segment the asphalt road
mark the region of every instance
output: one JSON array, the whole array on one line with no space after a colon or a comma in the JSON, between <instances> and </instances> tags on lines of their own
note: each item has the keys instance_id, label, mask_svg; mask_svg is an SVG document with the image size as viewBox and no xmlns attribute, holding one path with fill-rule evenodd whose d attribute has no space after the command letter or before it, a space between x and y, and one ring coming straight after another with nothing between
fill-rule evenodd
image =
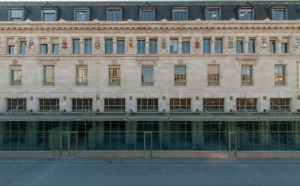
<instances>
[{"instance_id":1,"label":"asphalt road","mask_svg":"<svg viewBox=\"0 0 300 186\"><path fill-rule=\"evenodd\" d=\"M300 159L144 159L140 158L128 159L88 159L68 158L66 159L0 159L0 186L75 186L79 185L96 186L168 186L199 186L203 185L234 186L248 186L260 185L267 186L300 185Z\"/></svg>"}]
</instances>

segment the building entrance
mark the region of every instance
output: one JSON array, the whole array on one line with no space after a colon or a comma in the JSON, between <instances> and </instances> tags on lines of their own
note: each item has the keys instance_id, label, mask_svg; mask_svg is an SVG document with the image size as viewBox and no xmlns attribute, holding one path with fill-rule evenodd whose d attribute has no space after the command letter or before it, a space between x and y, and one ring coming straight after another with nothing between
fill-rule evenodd
<instances>
[{"instance_id":1,"label":"building entrance","mask_svg":"<svg viewBox=\"0 0 300 186\"><path fill-rule=\"evenodd\" d=\"M60 155L62 157L76 157L77 144L77 140L78 136L77 137L77 132L62 132L61 134L61 138Z\"/></svg>"}]
</instances>

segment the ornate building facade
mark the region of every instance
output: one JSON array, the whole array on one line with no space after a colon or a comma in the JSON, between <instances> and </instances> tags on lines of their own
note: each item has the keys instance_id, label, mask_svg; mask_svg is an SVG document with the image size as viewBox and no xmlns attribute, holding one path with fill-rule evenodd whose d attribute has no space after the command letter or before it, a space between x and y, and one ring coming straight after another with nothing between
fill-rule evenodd
<instances>
[{"instance_id":1,"label":"ornate building facade","mask_svg":"<svg viewBox=\"0 0 300 186\"><path fill-rule=\"evenodd\" d=\"M211 1L153 2L76 2L71 4L65 2L41 3L0 3L0 157L222 157L300 157L300 3L296 1L283 1L273 2L265 0L246 3L235 1L215 2Z\"/></svg>"}]
</instances>

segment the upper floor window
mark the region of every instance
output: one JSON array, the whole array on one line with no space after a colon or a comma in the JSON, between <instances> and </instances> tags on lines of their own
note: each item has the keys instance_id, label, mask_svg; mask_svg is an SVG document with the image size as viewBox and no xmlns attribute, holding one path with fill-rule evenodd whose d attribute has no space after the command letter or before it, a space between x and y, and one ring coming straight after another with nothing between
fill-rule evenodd
<instances>
[{"instance_id":1,"label":"upper floor window","mask_svg":"<svg viewBox=\"0 0 300 186\"><path fill-rule=\"evenodd\" d=\"M121 81L121 77L120 74L121 76L120 72L121 73L120 69L120 65L110 65L109 68L109 85L112 86L120 86Z\"/></svg>"},{"instance_id":2,"label":"upper floor window","mask_svg":"<svg viewBox=\"0 0 300 186\"><path fill-rule=\"evenodd\" d=\"M52 50L53 54L59 54L59 44L53 44L52 46Z\"/></svg>"},{"instance_id":3,"label":"upper floor window","mask_svg":"<svg viewBox=\"0 0 300 186\"><path fill-rule=\"evenodd\" d=\"M122 40L117 40L117 54L125 54L125 40L121 39Z\"/></svg>"},{"instance_id":4,"label":"upper floor window","mask_svg":"<svg viewBox=\"0 0 300 186\"><path fill-rule=\"evenodd\" d=\"M236 43L236 53L243 53L244 49L243 51L243 41L241 40L237 40Z\"/></svg>"},{"instance_id":5,"label":"upper floor window","mask_svg":"<svg viewBox=\"0 0 300 186\"><path fill-rule=\"evenodd\" d=\"M172 14L173 20L187 20L188 15L187 10L187 8L182 8L178 7L178 8L176 7L172 9Z\"/></svg>"},{"instance_id":6,"label":"upper floor window","mask_svg":"<svg viewBox=\"0 0 300 186\"><path fill-rule=\"evenodd\" d=\"M208 20L220 20L221 18L220 13L221 15L220 10L220 8L218 7L207 7L205 10L205 19Z\"/></svg>"},{"instance_id":7,"label":"upper floor window","mask_svg":"<svg viewBox=\"0 0 300 186\"><path fill-rule=\"evenodd\" d=\"M208 65L208 86L218 86L219 84L219 65Z\"/></svg>"},{"instance_id":8,"label":"upper floor window","mask_svg":"<svg viewBox=\"0 0 300 186\"><path fill-rule=\"evenodd\" d=\"M137 53L140 54L145 54L145 40L138 40L137 43Z\"/></svg>"},{"instance_id":9,"label":"upper floor window","mask_svg":"<svg viewBox=\"0 0 300 186\"><path fill-rule=\"evenodd\" d=\"M182 43L182 54L190 54L190 41L188 40L183 40Z\"/></svg>"},{"instance_id":10,"label":"upper floor window","mask_svg":"<svg viewBox=\"0 0 300 186\"><path fill-rule=\"evenodd\" d=\"M26 54L26 41L21 41L20 44L20 54Z\"/></svg>"},{"instance_id":11,"label":"upper floor window","mask_svg":"<svg viewBox=\"0 0 300 186\"><path fill-rule=\"evenodd\" d=\"M113 54L113 40L111 39L105 39L105 54Z\"/></svg>"},{"instance_id":12,"label":"upper floor window","mask_svg":"<svg viewBox=\"0 0 300 186\"><path fill-rule=\"evenodd\" d=\"M88 69L86 65L79 65L81 66L76 66L76 85L79 86L87 86L88 82Z\"/></svg>"},{"instance_id":13,"label":"upper floor window","mask_svg":"<svg viewBox=\"0 0 300 186\"><path fill-rule=\"evenodd\" d=\"M15 54L15 45L9 45L8 48L8 53L11 54Z\"/></svg>"},{"instance_id":14,"label":"upper floor window","mask_svg":"<svg viewBox=\"0 0 300 186\"><path fill-rule=\"evenodd\" d=\"M92 54L92 39L85 39L85 54Z\"/></svg>"},{"instance_id":15,"label":"upper floor window","mask_svg":"<svg viewBox=\"0 0 300 186\"><path fill-rule=\"evenodd\" d=\"M48 66L44 66L44 81L43 85L46 86L54 86L55 79L54 72L54 66L50 65Z\"/></svg>"},{"instance_id":16,"label":"upper floor window","mask_svg":"<svg viewBox=\"0 0 300 186\"><path fill-rule=\"evenodd\" d=\"M90 12L88 8L78 9L76 8L74 11L74 20L77 21L89 21L90 19Z\"/></svg>"},{"instance_id":17,"label":"upper floor window","mask_svg":"<svg viewBox=\"0 0 300 186\"><path fill-rule=\"evenodd\" d=\"M155 19L155 12L154 8L144 8L140 10L140 21L154 21Z\"/></svg>"},{"instance_id":18,"label":"upper floor window","mask_svg":"<svg viewBox=\"0 0 300 186\"><path fill-rule=\"evenodd\" d=\"M80 54L80 40L78 39L73 39L73 54Z\"/></svg>"},{"instance_id":19,"label":"upper floor window","mask_svg":"<svg viewBox=\"0 0 300 186\"><path fill-rule=\"evenodd\" d=\"M149 54L157 54L157 39L150 39L149 42Z\"/></svg>"},{"instance_id":20,"label":"upper floor window","mask_svg":"<svg viewBox=\"0 0 300 186\"><path fill-rule=\"evenodd\" d=\"M59 99L53 98L49 98L51 99L39 99L39 111L59 111Z\"/></svg>"},{"instance_id":21,"label":"upper floor window","mask_svg":"<svg viewBox=\"0 0 300 186\"><path fill-rule=\"evenodd\" d=\"M287 12L286 8L282 7L283 8L276 8L276 7L272 9L272 20L286 20L287 18Z\"/></svg>"},{"instance_id":22,"label":"upper floor window","mask_svg":"<svg viewBox=\"0 0 300 186\"><path fill-rule=\"evenodd\" d=\"M236 110L243 111L257 111L257 99L253 98L237 98L236 101Z\"/></svg>"},{"instance_id":23,"label":"upper floor window","mask_svg":"<svg viewBox=\"0 0 300 186\"><path fill-rule=\"evenodd\" d=\"M42 20L45 21L57 21L57 9L55 8L51 9L43 9L42 12Z\"/></svg>"},{"instance_id":24,"label":"upper floor window","mask_svg":"<svg viewBox=\"0 0 300 186\"><path fill-rule=\"evenodd\" d=\"M269 49L270 53L276 53L276 41L274 40L270 40L269 43Z\"/></svg>"},{"instance_id":25,"label":"upper floor window","mask_svg":"<svg viewBox=\"0 0 300 186\"><path fill-rule=\"evenodd\" d=\"M47 44L40 44L40 54L47 54Z\"/></svg>"},{"instance_id":26,"label":"upper floor window","mask_svg":"<svg viewBox=\"0 0 300 186\"><path fill-rule=\"evenodd\" d=\"M123 98L105 98L104 101L104 110L107 111L125 111L126 104L126 100Z\"/></svg>"},{"instance_id":27,"label":"upper floor window","mask_svg":"<svg viewBox=\"0 0 300 186\"><path fill-rule=\"evenodd\" d=\"M255 53L255 39L249 39L248 46L248 53L250 54Z\"/></svg>"},{"instance_id":28,"label":"upper floor window","mask_svg":"<svg viewBox=\"0 0 300 186\"><path fill-rule=\"evenodd\" d=\"M238 16L239 20L253 20L254 18L253 9L251 8L240 8L238 12Z\"/></svg>"},{"instance_id":29,"label":"upper floor window","mask_svg":"<svg viewBox=\"0 0 300 186\"><path fill-rule=\"evenodd\" d=\"M210 39L203 39L203 54L209 54L210 52Z\"/></svg>"},{"instance_id":30,"label":"upper floor window","mask_svg":"<svg viewBox=\"0 0 300 186\"><path fill-rule=\"evenodd\" d=\"M288 43L281 43L281 53L288 53Z\"/></svg>"},{"instance_id":31,"label":"upper floor window","mask_svg":"<svg viewBox=\"0 0 300 186\"><path fill-rule=\"evenodd\" d=\"M14 98L12 99L7 99L7 111L16 111L14 112L21 111L26 111L26 99L24 98Z\"/></svg>"},{"instance_id":32,"label":"upper floor window","mask_svg":"<svg viewBox=\"0 0 300 186\"><path fill-rule=\"evenodd\" d=\"M215 42L215 53L218 54L222 53L222 39L216 39Z\"/></svg>"},{"instance_id":33,"label":"upper floor window","mask_svg":"<svg viewBox=\"0 0 300 186\"><path fill-rule=\"evenodd\" d=\"M19 65L13 65L15 66L11 66L11 86L21 86L22 84L22 73L21 66Z\"/></svg>"},{"instance_id":34,"label":"upper floor window","mask_svg":"<svg viewBox=\"0 0 300 186\"><path fill-rule=\"evenodd\" d=\"M17 9L17 8L15 9L10 9L9 12L9 20L12 21L23 21L24 19L24 9L22 8Z\"/></svg>"},{"instance_id":35,"label":"upper floor window","mask_svg":"<svg viewBox=\"0 0 300 186\"><path fill-rule=\"evenodd\" d=\"M178 40L176 39L171 39L170 42L170 54L178 54Z\"/></svg>"},{"instance_id":36,"label":"upper floor window","mask_svg":"<svg viewBox=\"0 0 300 186\"><path fill-rule=\"evenodd\" d=\"M179 98L181 99L176 98L172 98L171 100L170 98L170 111L191 111L191 99L189 98Z\"/></svg>"},{"instance_id":37,"label":"upper floor window","mask_svg":"<svg viewBox=\"0 0 300 186\"><path fill-rule=\"evenodd\" d=\"M91 111L93 106L93 103L91 98L84 98L82 99L72 99L72 111Z\"/></svg>"},{"instance_id":38,"label":"upper floor window","mask_svg":"<svg viewBox=\"0 0 300 186\"><path fill-rule=\"evenodd\" d=\"M176 65L174 69L174 78L175 86L185 86L186 84L186 66L180 65Z\"/></svg>"},{"instance_id":39,"label":"upper floor window","mask_svg":"<svg viewBox=\"0 0 300 186\"><path fill-rule=\"evenodd\" d=\"M152 65L150 66L142 66L142 74L141 78L142 86L153 86L153 67Z\"/></svg>"},{"instance_id":40,"label":"upper floor window","mask_svg":"<svg viewBox=\"0 0 300 186\"><path fill-rule=\"evenodd\" d=\"M286 98L270 98L270 110L275 111L290 111L290 100L292 99Z\"/></svg>"},{"instance_id":41,"label":"upper floor window","mask_svg":"<svg viewBox=\"0 0 300 186\"><path fill-rule=\"evenodd\" d=\"M158 99L156 98L148 98L143 99L137 99L137 111L158 111Z\"/></svg>"},{"instance_id":42,"label":"upper floor window","mask_svg":"<svg viewBox=\"0 0 300 186\"><path fill-rule=\"evenodd\" d=\"M107 21L122 21L122 8L108 8L107 11Z\"/></svg>"},{"instance_id":43,"label":"upper floor window","mask_svg":"<svg viewBox=\"0 0 300 186\"><path fill-rule=\"evenodd\" d=\"M285 65L275 65L275 85L285 85Z\"/></svg>"},{"instance_id":44,"label":"upper floor window","mask_svg":"<svg viewBox=\"0 0 300 186\"><path fill-rule=\"evenodd\" d=\"M251 86L252 84L252 66L250 65L243 65L241 68L241 85L244 86Z\"/></svg>"},{"instance_id":45,"label":"upper floor window","mask_svg":"<svg viewBox=\"0 0 300 186\"><path fill-rule=\"evenodd\" d=\"M224 99L220 98L222 99L216 98L204 98L203 101L203 110L206 111L224 111Z\"/></svg>"}]
</instances>

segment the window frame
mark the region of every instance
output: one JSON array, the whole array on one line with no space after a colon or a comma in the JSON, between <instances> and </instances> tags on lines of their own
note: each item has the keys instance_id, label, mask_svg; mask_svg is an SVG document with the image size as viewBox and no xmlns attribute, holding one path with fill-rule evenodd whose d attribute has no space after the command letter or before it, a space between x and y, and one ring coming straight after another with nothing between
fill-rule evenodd
<instances>
[{"instance_id":1,"label":"window frame","mask_svg":"<svg viewBox=\"0 0 300 186\"><path fill-rule=\"evenodd\" d=\"M223 52L223 38L217 38L215 39L214 48L214 53L217 54L222 54ZM220 44L220 51L217 49L219 49L218 46L217 48L218 44Z\"/></svg>"},{"instance_id":2,"label":"window frame","mask_svg":"<svg viewBox=\"0 0 300 186\"><path fill-rule=\"evenodd\" d=\"M275 111L279 112L284 111L284 112L286 111L290 112L291 110L291 99L289 98L270 98L270 109L271 111ZM281 104L281 103L285 103L286 104Z\"/></svg>"},{"instance_id":3,"label":"window frame","mask_svg":"<svg viewBox=\"0 0 300 186\"><path fill-rule=\"evenodd\" d=\"M146 54L146 43L145 39L138 39L137 42L137 54Z\"/></svg>"},{"instance_id":4,"label":"window frame","mask_svg":"<svg viewBox=\"0 0 300 186\"><path fill-rule=\"evenodd\" d=\"M10 68L11 74L11 78L10 78L11 80L10 85L13 86L21 86L22 84L22 66L20 65L11 65ZM17 72L17 74L15 73L13 72ZM16 74L16 78L15 76Z\"/></svg>"},{"instance_id":5,"label":"window frame","mask_svg":"<svg viewBox=\"0 0 300 186\"><path fill-rule=\"evenodd\" d=\"M72 98L72 112L89 112L93 110L93 99L91 98Z\"/></svg>"},{"instance_id":6,"label":"window frame","mask_svg":"<svg viewBox=\"0 0 300 186\"><path fill-rule=\"evenodd\" d=\"M116 112L125 112L126 110L126 99L124 98L104 98L104 111L107 112L111 111Z\"/></svg>"},{"instance_id":7,"label":"window frame","mask_svg":"<svg viewBox=\"0 0 300 186\"><path fill-rule=\"evenodd\" d=\"M253 65L242 65L241 68L241 86L253 86ZM248 75L248 70L249 70L249 74ZM249 69L245 69L245 68L249 68ZM247 73L244 73L245 72ZM248 76L250 77L247 77Z\"/></svg>"},{"instance_id":8,"label":"window frame","mask_svg":"<svg viewBox=\"0 0 300 186\"><path fill-rule=\"evenodd\" d=\"M121 84L121 66L119 65L109 65L109 86L120 86Z\"/></svg>"},{"instance_id":9,"label":"window frame","mask_svg":"<svg viewBox=\"0 0 300 186\"><path fill-rule=\"evenodd\" d=\"M19 54L23 55L26 54L27 42L23 40L21 40L20 43Z\"/></svg>"},{"instance_id":10,"label":"window frame","mask_svg":"<svg viewBox=\"0 0 300 186\"><path fill-rule=\"evenodd\" d=\"M149 42L149 54L157 54L158 52L158 47L157 49L158 43L158 42L156 38L155 39L151 39L150 37Z\"/></svg>"},{"instance_id":11,"label":"window frame","mask_svg":"<svg viewBox=\"0 0 300 186\"><path fill-rule=\"evenodd\" d=\"M224 98L203 98L203 111L220 112L224 112L225 105L224 104ZM218 102L219 104L216 103ZM217 104L214 104L215 103Z\"/></svg>"},{"instance_id":12,"label":"window frame","mask_svg":"<svg viewBox=\"0 0 300 186\"><path fill-rule=\"evenodd\" d=\"M52 53L56 55L60 54L59 53L59 48L60 50L59 45L58 43L53 43L52 46ZM57 48L57 53L56 50L56 46Z\"/></svg>"},{"instance_id":13,"label":"window frame","mask_svg":"<svg viewBox=\"0 0 300 186\"><path fill-rule=\"evenodd\" d=\"M90 8L86 7L76 7L78 8L74 8L74 21L90 21ZM87 14L87 18L83 20L78 20L77 14L78 16L77 12L78 14L80 12L86 12Z\"/></svg>"},{"instance_id":14,"label":"window frame","mask_svg":"<svg viewBox=\"0 0 300 186\"><path fill-rule=\"evenodd\" d=\"M142 65L141 68L141 85L144 86L153 86L154 84L154 69L153 65ZM143 70L146 70L148 68L152 70L151 77L146 78L150 80L149 81L145 81L144 74L144 73L148 73Z\"/></svg>"},{"instance_id":15,"label":"window frame","mask_svg":"<svg viewBox=\"0 0 300 186\"><path fill-rule=\"evenodd\" d=\"M113 48L114 43L113 45L113 39L111 38L106 38L105 41L105 54L113 54L114 51L113 50L114 46Z\"/></svg>"},{"instance_id":16,"label":"window frame","mask_svg":"<svg viewBox=\"0 0 300 186\"><path fill-rule=\"evenodd\" d=\"M81 46L80 39L78 38L73 38L72 41L72 54L80 54L81 52L81 47L80 44Z\"/></svg>"},{"instance_id":17,"label":"window frame","mask_svg":"<svg viewBox=\"0 0 300 186\"><path fill-rule=\"evenodd\" d=\"M255 98L236 98L236 110L239 111L245 111L256 112L257 110L257 99Z\"/></svg>"},{"instance_id":18,"label":"window frame","mask_svg":"<svg viewBox=\"0 0 300 186\"><path fill-rule=\"evenodd\" d=\"M274 78L275 78L274 80L275 86L282 86L286 85L286 65L276 64L274 68ZM279 74L281 73L276 71L279 71L277 70L278 68L276 67L281 67L283 68L278 70L282 70L282 75L280 76ZM278 80L281 78L283 80Z\"/></svg>"},{"instance_id":19,"label":"window frame","mask_svg":"<svg viewBox=\"0 0 300 186\"><path fill-rule=\"evenodd\" d=\"M205 20L221 20L221 7L205 7ZM214 11L215 10L218 14L217 15L217 19L210 18L209 16L209 12Z\"/></svg>"},{"instance_id":20,"label":"window frame","mask_svg":"<svg viewBox=\"0 0 300 186\"><path fill-rule=\"evenodd\" d=\"M269 48L270 54L275 54L276 52L276 40L272 39L273 40L269 40Z\"/></svg>"},{"instance_id":21,"label":"window frame","mask_svg":"<svg viewBox=\"0 0 300 186\"><path fill-rule=\"evenodd\" d=\"M191 110L191 98L170 98L170 111L173 112L190 112Z\"/></svg>"},{"instance_id":22,"label":"window frame","mask_svg":"<svg viewBox=\"0 0 300 186\"><path fill-rule=\"evenodd\" d=\"M125 39L117 39L117 54L125 54Z\"/></svg>"},{"instance_id":23,"label":"window frame","mask_svg":"<svg viewBox=\"0 0 300 186\"><path fill-rule=\"evenodd\" d=\"M248 42L248 54L255 54L256 52L256 39L250 38ZM251 47L249 46L254 45ZM249 49L252 48L252 50ZM254 44L251 44L252 43Z\"/></svg>"},{"instance_id":24,"label":"window frame","mask_svg":"<svg viewBox=\"0 0 300 186\"><path fill-rule=\"evenodd\" d=\"M27 99L25 98L6 98L6 111L15 111L13 112L26 111L27 109ZM22 103L19 103L20 102Z\"/></svg>"},{"instance_id":25,"label":"window frame","mask_svg":"<svg viewBox=\"0 0 300 186\"><path fill-rule=\"evenodd\" d=\"M170 39L169 43L170 53L171 54L178 54L178 39L177 39L173 38L175 39Z\"/></svg>"},{"instance_id":26,"label":"window frame","mask_svg":"<svg viewBox=\"0 0 300 186\"><path fill-rule=\"evenodd\" d=\"M55 66L53 65L44 65L43 68L43 86L54 86L55 84ZM53 76L51 77L51 69L53 69ZM50 71L48 72L46 71L48 71L47 68L48 67L50 68L51 67ZM50 78L51 79L52 77L52 81L50 80L48 82L47 78ZM49 77L47 77L47 74L49 73Z\"/></svg>"},{"instance_id":27,"label":"window frame","mask_svg":"<svg viewBox=\"0 0 300 186\"><path fill-rule=\"evenodd\" d=\"M86 65L76 65L76 86L87 86L88 84L88 66Z\"/></svg>"},{"instance_id":28,"label":"window frame","mask_svg":"<svg viewBox=\"0 0 300 186\"><path fill-rule=\"evenodd\" d=\"M158 98L137 98L137 111L140 112L157 112L158 110L159 101ZM151 103L152 101L152 105Z\"/></svg>"},{"instance_id":29,"label":"window frame","mask_svg":"<svg viewBox=\"0 0 300 186\"><path fill-rule=\"evenodd\" d=\"M46 112L59 111L60 106L60 102L58 98L40 98L39 101L39 112ZM48 102L50 104L48 104L44 102ZM55 104L52 104L53 103Z\"/></svg>"},{"instance_id":30,"label":"window frame","mask_svg":"<svg viewBox=\"0 0 300 186\"><path fill-rule=\"evenodd\" d=\"M57 21L58 17L58 8L56 7L52 7L52 6L50 7L43 7L41 11L41 21ZM49 13L47 14L51 14L50 13L54 15L54 20L45 20L46 16L45 18L45 13L46 15L48 11Z\"/></svg>"},{"instance_id":31,"label":"window frame","mask_svg":"<svg viewBox=\"0 0 300 186\"><path fill-rule=\"evenodd\" d=\"M186 65L175 65L174 68L174 86L186 86L187 82L186 84L187 80ZM177 72L182 70L178 69L176 71L176 68L184 68L184 74L177 73Z\"/></svg>"},{"instance_id":32,"label":"window frame","mask_svg":"<svg viewBox=\"0 0 300 186\"><path fill-rule=\"evenodd\" d=\"M281 20L288 20L288 15L287 10L288 12L287 7L275 6L276 7L272 7L271 12L271 16L272 20L280 21ZM283 11L283 18L281 19L275 19L275 12L277 11Z\"/></svg>"},{"instance_id":33,"label":"window frame","mask_svg":"<svg viewBox=\"0 0 300 186\"><path fill-rule=\"evenodd\" d=\"M211 52L211 39L209 38L203 38L203 49L202 50L203 54L210 54ZM206 46L206 42L208 42L208 46L207 44L208 48L204 47Z\"/></svg>"},{"instance_id":34,"label":"window frame","mask_svg":"<svg viewBox=\"0 0 300 186\"><path fill-rule=\"evenodd\" d=\"M8 54L12 55L15 54L15 49L16 49L15 45L8 45Z\"/></svg>"},{"instance_id":35,"label":"window frame","mask_svg":"<svg viewBox=\"0 0 300 186\"><path fill-rule=\"evenodd\" d=\"M43 43L41 44L40 45L40 54L44 55L48 53L48 45ZM43 48L44 48L44 49L43 50ZM44 50L46 51L43 51Z\"/></svg>"},{"instance_id":36,"label":"window frame","mask_svg":"<svg viewBox=\"0 0 300 186\"><path fill-rule=\"evenodd\" d=\"M25 8L10 8L8 12L8 20L11 21L24 21L25 19ZM12 14L14 10L15 11L19 11L17 10L21 11L21 17L16 19L19 19L17 20L13 20L17 18L13 18Z\"/></svg>"},{"instance_id":37,"label":"window frame","mask_svg":"<svg viewBox=\"0 0 300 186\"><path fill-rule=\"evenodd\" d=\"M182 42L181 46L181 50L182 52L180 53L185 54L190 54L190 40L186 39L183 39Z\"/></svg>"},{"instance_id":38,"label":"window frame","mask_svg":"<svg viewBox=\"0 0 300 186\"><path fill-rule=\"evenodd\" d=\"M92 48L93 50L92 45L92 39L91 38L87 38L85 39L84 40L84 53L87 55L91 55L92 53Z\"/></svg>"},{"instance_id":39,"label":"window frame","mask_svg":"<svg viewBox=\"0 0 300 186\"><path fill-rule=\"evenodd\" d=\"M106 9L107 13L107 21L122 21L123 19L123 12L122 7L109 7ZM115 11L120 13L120 19L115 19L115 20L110 18L110 12L113 12L111 11Z\"/></svg>"},{"instance_id":40,"label":"window frame","mask_svg":"<svg viewBox=\"0 0 300 186\"><path fill-rule=\"evenodd\" d=\"M188 8L186 7L173 7L172 10L172 20L175 21L181 21L188 20ZM185 19L177 19L175 14L178 12L183 12L185 17L183 18Z\"/></svg>"},{"instance_id":41,"label":"window frame","mask_svg":"<svg viewBox=\"0 0 300 186\"><path fill-rule=\"evenodd\" d=\"M244 52L244 44L243 40L236 40L236 53L239 54L243 54ZM238 45L242 46L240 47L241 51L239 51L239 49Z\"/></svg>"},{"instance_id":42,"label":"window frame","mask_svg":"<svg viewBox=\"0 0 300 186\"><path fill-rule=\"evenodd\" d=\"M153 7L140 7L139 14L139 20L142 21L155 21L155 8ZM153 19L143 19L143 12L152 12Z\"/></svg>"},{"instance_id":43,"label":"window frame","mask_svg":"<svg viewBox=\"0 0 300 186\"><path fill-rule=\"evenodd\" d=\"M220 65L208 65L208 86L219 86L220 82L220 78L219 80L220 74ZM210 70L209 67L217 67L218 72L217 74L213 73L210 73L210 71L215 71L212 69Z\"/></svg>"},{"instance_id":44,"label":"window frame","mask_svg":"<svg viewBox=\"0 0 300 186\"><path fill-rule=\"evenodd\" d=\"M237 16L239 20L254 20L254 12L255 12L253 7L240 7L238 10L238 15ZM251 12L251 14L250 19L241 19L241 13L243 12Z\"/></svg>"}]
</instances>

